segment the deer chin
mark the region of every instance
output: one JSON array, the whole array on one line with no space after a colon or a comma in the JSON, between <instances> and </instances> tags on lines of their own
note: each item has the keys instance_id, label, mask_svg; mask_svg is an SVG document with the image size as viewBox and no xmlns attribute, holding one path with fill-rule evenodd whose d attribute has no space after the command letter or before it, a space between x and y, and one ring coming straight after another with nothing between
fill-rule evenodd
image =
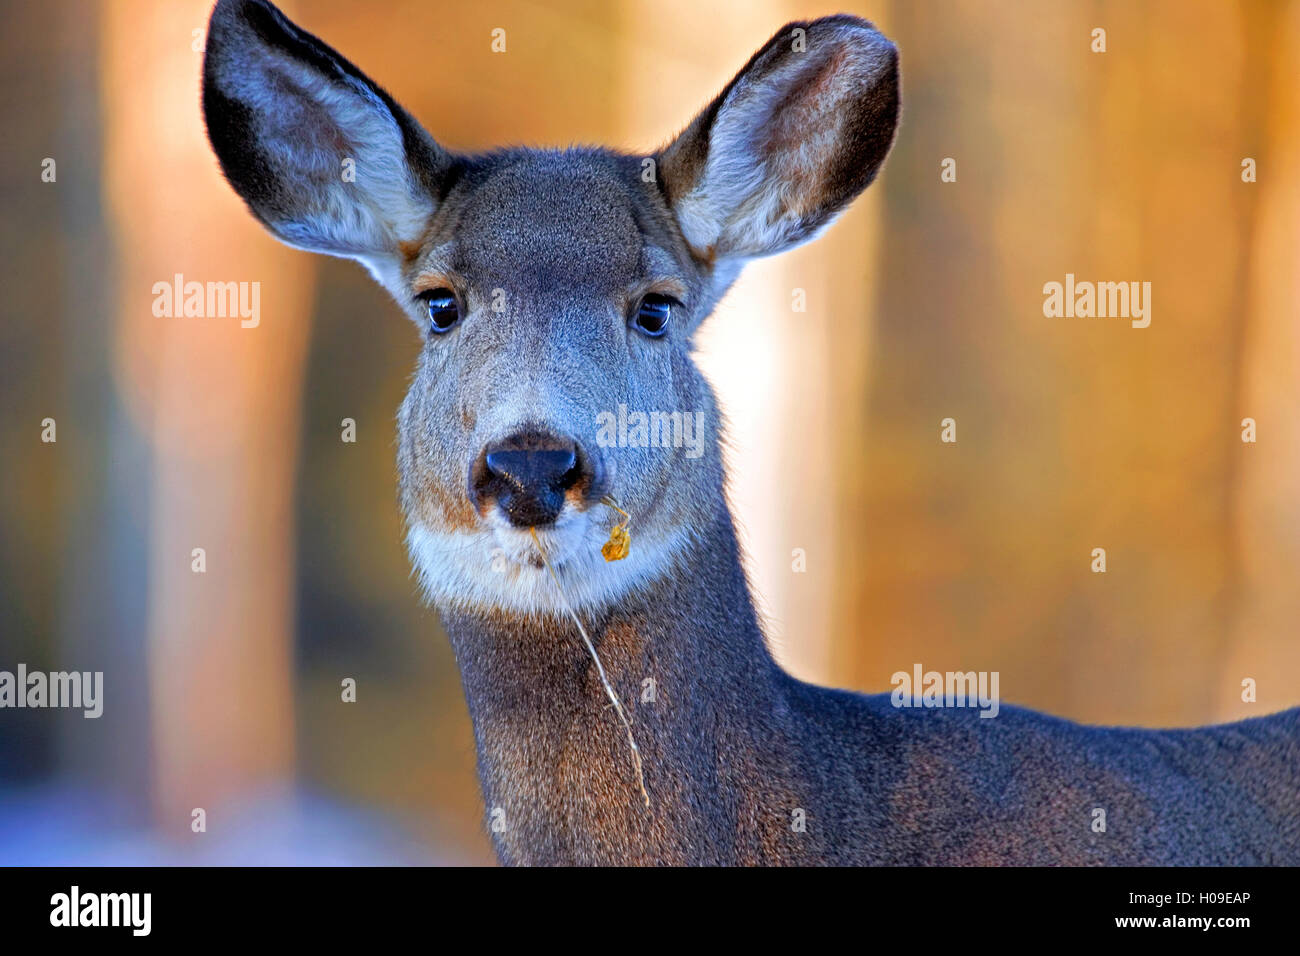
<instances>
[{"instance_id":1,"label":"deer chin","mask_svg":"<svg viewBox=\"0 0 1300 956\"><path fill-rule=\"evenodd\" d=\"M651 534L636 535L627 558L609 563L601 554L601 546L608 538L611 522L597 517L596 513L566 507L555 524L535 530L560 584L547 571L529 529L516 528L494 510L473 530L443 530L417 523L411 525L407 537L408 553L426 598L435 608L484 613L502 612L547 617L566 617L570 609L579 614L600 613L669 572L688 543L688 535L683 529L662 537Z\"/></svg>"}]
</instances>

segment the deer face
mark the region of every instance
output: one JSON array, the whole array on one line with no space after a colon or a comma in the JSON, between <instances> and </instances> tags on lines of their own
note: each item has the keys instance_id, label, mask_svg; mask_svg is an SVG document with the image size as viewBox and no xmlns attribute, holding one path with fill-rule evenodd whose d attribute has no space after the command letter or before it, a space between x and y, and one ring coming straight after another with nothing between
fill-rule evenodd
<instances>
[{"instance_id":1,"label":"deer face","mask_svg":"<svg viewBox=\"0 0 1300 956\"><path fill-rule=\"evenodd\" d=\"M560 613L559 596L540 559L540 540L573 604L594 611L667 571L693 531L713 521L723 505L717 410L711 391L690 358L691 336L749 259L781 251L816 235L873 178L892 141L898 107L896 57L892 45L864 21L842 16L789 26L777 34L669 147L644 158L599 150L507 151L467 157L445 151L395 102L347 61L261 0L221 0L213 14L205 60L204 103L210 138L229 181L273 234L294 246L360 260L415 322L423 341L417 371L399 417L399 466L412 558L435 604L523 613ZM628 559L606 564L599 551L616 517L607 497L633 515L634 544Z\"/></svg>"},{"instance_id":2,"label":"deer face","mask_svg":"<svg viewBox=\"0 0 1300 956\"><path fill-rule=\"evenodd\" d=\"M534 530L555 567L581 595L587 580L615 586L672 552L676 530L697 523L711 496L698 493L720 477L713 396L689 357L690 332L713 303L706 270L689 254L654 183L643 183L639 159L594 152L509 152L473 161L441 205L403 278L425 336L419 367L399 418L402 488L413 556L435 593L449 580L456 595L477 593L487 581L495 607L548 607L555 588L541 565ZM634 515L636 545L627 561L606 565L599 552L617 513L600 503L608 495ZM647 426L628 438L628 417ZM651 442L649 412L661 426Z\"/></svg>"}]
</instances>

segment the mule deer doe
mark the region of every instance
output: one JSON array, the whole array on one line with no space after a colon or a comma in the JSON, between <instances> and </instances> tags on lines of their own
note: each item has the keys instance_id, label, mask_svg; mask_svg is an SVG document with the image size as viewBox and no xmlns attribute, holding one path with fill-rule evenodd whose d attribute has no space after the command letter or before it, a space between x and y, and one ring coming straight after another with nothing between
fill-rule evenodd
<instances>
[{"instance_id":1,"label":"mule deer doe","mask_svg":"<svg viewBox=\"0 0 1300 956\"><path fill-rule=\"evenodd\" d=\"M671 144L649 158L596 149L512 149L467 156L442 148L383 89L264 0L219 0L210 21L202 99L210 140L229 182L271 233L294 247L360 260L423 332L422 354L399 417L400 486L412 560L453 644L473 722L481 781L499 857L506 863L985 864L1300 863L1300 709L1220 727L1183 730L1091 728L1011 706L989 721L966 709L895 709L889 699L809 686L785 674L768 654L741 566L733 521L724 500L714 395L688 354L693 335L749 259L780 252L816 236L874 178L892 144L900 106L896 49L871 24L845 14L784 26ZM690 460L676 447L610 447L595 439L597 417L620 407L703 412L707 453ZM659 700L633 709L648 801L644 801L632 750L575 621L580 619L622 701L637 702L644 679L654 680ZM617 516L600 503L610 496L634 516L635 542L625 560L606 563L599 550ZM1106 810L1106 831L1093 832L1093 808Z\"/></svg>"}]
</instances>

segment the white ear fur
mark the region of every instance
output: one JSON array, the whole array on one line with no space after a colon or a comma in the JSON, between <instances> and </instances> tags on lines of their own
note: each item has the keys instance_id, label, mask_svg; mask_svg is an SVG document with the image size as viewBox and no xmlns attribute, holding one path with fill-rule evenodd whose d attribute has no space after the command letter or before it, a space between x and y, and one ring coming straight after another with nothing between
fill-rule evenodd
<instances>
[{"instance_id":1,"label":"white ear fur","mask_svg":"<svg viewBox=\"0 0 1300 956\"><path fill-rule=\"evenodd\" d=\"M314 251L352 255L394 250L399 243L419 238L434 210L434 200L422 189L408 163L400 128L384 103L372 91L348 77L341 86L326 79L310 68L261 49L254 54L263 62L249 72L240 74L227 91L251 106L258 117L259 145L275 167L292 168L292 181L315 185L308 204L299 215L268 223L287 243ZM296 90L295 97L266 87L257 77L259 67L264 76L282 75ZM330 126L311 127L312 120L328 119ZM317 117L301 116L315 110Z\"/></svg>"},{"instance_id":2,"label":"white ear fur","mask_svg":"<svg viewBox=\"0 0 1300 956\"><path fill-rule=\"evenodd\" d=\"M689 180L689 189L678 191L673 206L684 237L703 259L747 258L777 253L815 237L870 182L889 148L897 118L897 55L893 45L867 22L842 15L784 28L758 53L711 107L664 154L665 178L678 174Z\"/></svg>"}]
</instances>

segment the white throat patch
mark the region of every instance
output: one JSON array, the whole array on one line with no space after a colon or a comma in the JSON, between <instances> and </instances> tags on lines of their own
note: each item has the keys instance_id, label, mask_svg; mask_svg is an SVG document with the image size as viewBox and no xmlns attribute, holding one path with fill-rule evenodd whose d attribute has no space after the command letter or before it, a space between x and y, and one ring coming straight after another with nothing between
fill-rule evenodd
<instances>
[{"instance_id":1,"label":"white throat patch","mask_svg":"<svg viewBox=\"0 0 1300 956\"><path fill-rule=\"evenodd\" d=\"M538 552L527 530L510 527L500 516L474 531L444 532L413 524L407 535L408 552L427 599L435 607L544 616L565 616L565 600L578 614L599 612L647 585L669 570L687 543L688 533L679 529L666 540L655 540L653 535L638 536L633 524L631 552L622 561L606 562L600 551L609 530L586 514L565 510L554 526L538 533L564 589L562 598L544 566L534 562Z\"/></svg>"}]
</instances>

